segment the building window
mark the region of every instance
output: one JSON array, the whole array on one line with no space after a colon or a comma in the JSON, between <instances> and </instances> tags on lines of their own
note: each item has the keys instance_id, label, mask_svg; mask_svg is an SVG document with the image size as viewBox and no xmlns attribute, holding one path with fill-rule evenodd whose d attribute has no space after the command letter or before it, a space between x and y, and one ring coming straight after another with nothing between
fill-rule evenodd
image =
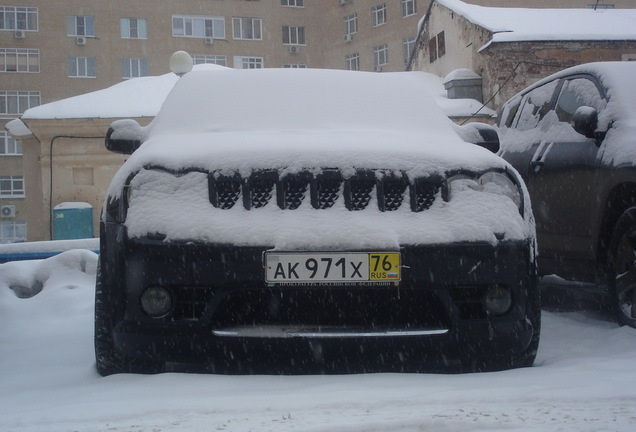
<instances>
[{"instance_id":1,"label":"building window","mask_svg":"<svg viewBox=\"0 0 636 432\"><path fill-rule=\"evenodd\" d=\"M26 221L0 221L0 243L6 244L11 243L25 242L27 240L26 233Z\"/></svg>"},{"instance_id":2,"label":"building window","mask_svg":"<svg viewBox=\"0 0 636 432\"><path fill-rule=\"evenodd\" d=\"M263 62L263 57L252 57L234 56L234 67L237 69L260 69L264 67Z\"/></svg>"},{"instance_id":3,"label":"building window","mask_svg":"<svg viewBox=\"0 0 636 432\"><path fill-rule=\"evenodd\" d=\"M0 131L0 156L18 156L22 155L22 146L20 142L14 139L5 131Z\"/></svg>"},{"instance_id":4,"label":"building window","mask_svg":"<svg viewBox=\"0 0 636 432\"><path fill-rule=\"evenodd\" d=\"M305 27L287 26L283 26L282 31L283 44L288 45L305 45Z\"/></svg>"},{"instance_id":5,"label":"building window","mask_svg":"<svg viewBox=\"0 0 636 432\"><path fill-rule=\"evenodd\" d=\"M416 39L418 39L415 36L404 39L403 40L403 46L404 62L405 66L407 66L414 50L416 45Z\"/></svg>"},{"instance_id":6,"label":"building window","mask_svg":"<svg viewBox=\"0 0 636 432\"><path fill-rule=\"evenodd\" d=\"M0 175L0 198L24 198L24 183L23 176L4 176Z\"/></svg>"},{"instance_id":7,"label":"building window","mask_svg":"<svg viewBox=\"0 0 636 432\"><path fill-rule=\"evenodd\" d=\"M96 78L96 62L95 57L68 57L68 77L91 78Z\"/></svg>"},{"instance_id":8,"label":"building window","mask_svg":"<svg viewBox=\"0 0 636 432\"><path fill-rule=\"evenodd\" d=\"M285 64L284 63L283 68L305 68L308 66L304 64Z\"/></svg>"},{"instance_id":9,"label":"building window","mask_svg":"<svg viewBox=\"0 0 636 432\"><path fill-rule=\"evenodd\" d=\"M34 7L24 7L0 6L0 30L15 30L38 31L38 9Z\"/></svg>"},{"instance_id":10,"label":"building window","mask_svg":"<svg viewBox=\"0 0 636 432\"><path fill-rule=\"evenodd\" d=\"M351 54L345 55L345 69L348 70L356 71L360 70L360 65L359 54L357 53L353 53Z\"/></svg>"},{"instance_id":11,"label":"building window","mask_svg":"<svg viewBox=\"0 0 636 432\"><path fill-rule=\"evenodd\" d=\"M344 17L344 22L345 28L344 32L345 36L350 36L358 32L358 28L357 13L353 13Z\"/></svg>"},{"instance_id":12,"label":"building window","mask_svg":"<svg viewBox=\"0 0 636 432\"><path fill-rule=\"evenodd\" d=\"M223 17L191 16L173 15L172 20L172 35L176 37L183 37L204 38L211 37L217 39L225 39L225 20Z\"/></svg>"},{"instance_id":13,"label":"building window","mask_svg":"<svg viewBox=\"0 0 636 432\"><path fill-rule=\"evenodd\" d=\"M262 21L260 18L238 17L233 17L233 38L239 40L262 40Z\"/></svg>"},{"instance_id":14,"label":"building window","mask_svg":"<svg viewBox=\"0 0 636 432\"><path fill-rule=\"evenodd\" d=\"M214 64L222 66L227 66L227 57L224 55L210 55L194 54L192 56L194 64Z\"/></svg>"},{"instance_id":15,"label":"building window","mask_svg":"<svg viewBox=\"0 0 636 432\"><path fill-rule=\"evenodd\" d=\"M148 76L148 60L143 58L123 58L122 61L122 76L124 79Z\"/></svg>"},{"instance_id":16,"label":"building window","mask_svg":"<svg viewBox=\"0 0 636 432\"><path fill-rule=\"evenodd\" d=\"M0 114L5 114L16 115L23 114L28 109L40 105L40 91L0 91Z\"/></svg>"},{"instance_id":17,"label":"building window","mask_svg":"<svg viewBox=\"0 0 636 432\"><path fill-rule=\"evenodd\" d=\"M386 4L385 3L378 5L371 8L372 26L375 27L382 25L386 23Z\"/></svg>"},{"instance_id":18,"label":"building window","mask_svg":"<svg viewBox=\"0 0 636 432\"><path fill-rule=\"evenodd\" d=\"M281 4L282 6L291 7L304 7L304 0L281 0Z\"/></svg>"},{"instance_id":19,"label":"building window","mask_svg":"<svg viewBox=\"0 0 636 432\"><path fill-rule=\"evenodd\" d=\"M429 59L431 64L436 60L444 55L446 51L445 48L445 37L444 30L429 40Z\"/></svg>"},{"instance_id":20,"label":"building window","mask_svg":"<svg viewBox=\"0 0 636 432\"><path fill-rule=\"evenodd\" d=\"M67 36L78 36L95 37L94 16L67 16Z\"/></svg>"},{"instance_id":21,"label":"building window","mask_svg":"<svg viewBox=\"0 0 636 432\"><path fill-rule=\"evenodd\" d=\"M407 17L413 15L417 13L417 5L416 0L401 0L402 18Z\"/></svg>"},{"instance_id":22,"label":"building window","mask_svg":"<svg viewBox=\"0 0 636 432\"><path fill-rule=\"evenodd\" d=\"M373 48L374 54L374 61L375 71L382 71L382 66L388 64L388 45L384 44L386 45L378 46Z\"/></svg>"},{"instance_id":23,"label":"building window","mask_svg":"<svg viewBox=\"0 0 636 432\"><path fill-rule=\"evenodd\" d=\"M120 24L121 38L140 39L147 39L147 23L146 19L140 18L120 18Z\"/></svg>"},{"instance_id":24,"label":"building window","mask_svg":"<svg viewBox=\"0 0 636 432\"><path fill-rule=\"evenodd\" d=\"M36 73L40 72L40 55L38 49L1 48L0 49L0 72L11 72Z\"/></svg>"}]
</instances>

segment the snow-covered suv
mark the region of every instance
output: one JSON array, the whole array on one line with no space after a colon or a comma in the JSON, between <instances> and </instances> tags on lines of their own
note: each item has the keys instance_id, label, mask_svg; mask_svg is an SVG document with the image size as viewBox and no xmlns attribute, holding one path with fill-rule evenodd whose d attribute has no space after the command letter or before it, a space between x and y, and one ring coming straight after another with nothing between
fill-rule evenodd
<instances>
[{"instance_id":1,"label":"snow-covered suv","mask_svg":"<svg viewBox=\"0 0 636 432\"><path fill-rule=\"evenodd\" d=\"M384 74L321 70L226 70L194 70L181 78L150 125L144 128L129 119L114 122L105 143L110 150L131 154L110 185L102 216L100 253L96 297L95 337L97 368L102 375L120 372L159 372L172 363L201 364L218 371L263 372L402 370L487 370L532 365L539 341L540 314L535 272L534 227L525 187L516 172L501 158L479 146L464 142L427 92L421 72ZM483 127L465 131L479 137Z\"/></svg>"}]
</instances>

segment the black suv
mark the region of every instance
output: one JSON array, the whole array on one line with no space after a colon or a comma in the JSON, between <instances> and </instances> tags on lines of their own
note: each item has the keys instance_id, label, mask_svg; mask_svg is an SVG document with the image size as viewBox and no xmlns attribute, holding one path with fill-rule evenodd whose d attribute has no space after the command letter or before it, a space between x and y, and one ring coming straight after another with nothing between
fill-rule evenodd
<instances>
[{"instance_id":1,"label":"black suv","mask_svg":"<svg viewBox=\"0 0 636 432\"><path fill-rule=\"evenodd\" d=\"M103 375L119 372L158 372L175 363L204 365L212 371L279 372L392 370L488 370L532 365L539 344L540 314L535 265L535 234L527 193L517 173L502 159L484 148L464 142L428 94L421 73L382 74L321 70L214 70L197 68L181 77L153 122L145 129L129 119L113 123L105 143L110 150L132 154L110 184L102 216L100 257L96 293L95 338L97 369ZM472 136L484 136L495 145L492 129L474 128Z\"/></svg>"},{"instance_id":2,"label":"black suv","mask_svg":"<svg viewBox=\"0 0 636 432\"><path fill-rule=\"evenodd\" d=\"M634 264L636 241L636 85L636 62L600 62L577 66L553 75L531 86L508 101L502 109L499 126L501 156L512 164L523 176L530 194L537 227L539 273L543 275L547 287L565 288L583 296L600 294L608 300L620 323L636 327L636 268Z\"/></svg>"}]
</instances>

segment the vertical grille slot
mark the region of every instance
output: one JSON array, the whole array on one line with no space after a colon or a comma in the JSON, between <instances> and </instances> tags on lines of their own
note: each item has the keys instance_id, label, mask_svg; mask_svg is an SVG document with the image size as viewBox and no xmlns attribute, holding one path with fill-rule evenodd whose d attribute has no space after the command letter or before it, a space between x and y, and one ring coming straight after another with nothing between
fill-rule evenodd
<instances>
[{"instance_id":1,"label":"vertical grille slot","mask_svg":"<svg viewBox=\"0 0 636 432\"><path fill-rule=\"evenodd\" d=\"M403 201L406 188L408 183L403 177L387 176L379 184L379 188L378 195L381 199L379 201L379 207L380 211L394 211L400 208Z\"/></svg>"},{"instance_id":2,"label":"vertical grille slot","mask_svg":"<svg viewBox=\"0 0 636 432\"><path fill-rule=\"evenodd\" d=\"M261 208L268 204L272 197L273 192L278 176L277 171L259 171L251 173L249 180L246 184L243 192L244 200L244 207L248 210L252 208Z\"/></svg>"},{"instance_id":3,"label":"vertical grille slot","mask_svg":"<svg viewBox=\"0 0 636 432\"><path fill-rule=\"evenodd\" d=\"M277 194L278 206L282 209L295 210L301 205L305 197L308 188L310 177L307 173L285 175L278 183L277 188Z\"/></svg>"},{"instance_id":4,"label":"vertical grille slot","mask_svg":"<svg viewBox=\"0 0 636 432\"><path fill-rule=\"evenodd\" d=\"M339 196L342 183L342 177L338 171L333 170L331 171L325 171L314 178L311 184L311 188L312 206L316 209L327 209L333 207Z\"/></svg>"},{"instance_id":5,"label":"vertical grille slot","mask_svg":"<svg viewBox=\"0 0 636 432\"><path fill-rule=\"evenodd\" d=\"M373 190L376 184L376 180L374 172L361 172L356 175L351 177L345 181L345 200L346 208L351 211L356 211L365 209L368 205L372 197Z\"/></svg>"},{"instance_id":6,"label":"vertical grille slot","mask_svg":"<svg viewBox=\"0 0 636 432\"><path fill-rule=\"evenodd\" d=\"M437 194L441 187L441 179L419 178L414 180L410 186L410 192L411 210L414 212L420 212L429 209L434 202Z\"/></svg>"},{"instance_id":7,"label":"vertical grille slot","mask_svg":"<svg viewBox=\"0 0 636 432\"><path fill-rule=\"evenodd\" d=\"M241 179L237 172L232 176L210 174L208 178L209 180L209 195L212 205L221 209L230 209L235 205L239 197L241 189Z\"/></svg>"}]
</instances>

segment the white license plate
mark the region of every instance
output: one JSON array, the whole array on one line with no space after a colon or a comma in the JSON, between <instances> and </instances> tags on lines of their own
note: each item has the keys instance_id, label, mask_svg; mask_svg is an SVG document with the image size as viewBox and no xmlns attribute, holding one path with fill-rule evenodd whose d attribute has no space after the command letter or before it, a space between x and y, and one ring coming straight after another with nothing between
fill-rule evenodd
<instances>
[{"instance_id":1,"label":"white license plate","mask_svg":"<svg viewBox=\"0 0 636 432\"><path fill-rule=\"evenodd\" d=\"M394 252L292 252L266 252L264 256L265 278L266 283L301 283L324 282L396 282L401 280L400 252Z\"/></svg>"}]
</instances>

